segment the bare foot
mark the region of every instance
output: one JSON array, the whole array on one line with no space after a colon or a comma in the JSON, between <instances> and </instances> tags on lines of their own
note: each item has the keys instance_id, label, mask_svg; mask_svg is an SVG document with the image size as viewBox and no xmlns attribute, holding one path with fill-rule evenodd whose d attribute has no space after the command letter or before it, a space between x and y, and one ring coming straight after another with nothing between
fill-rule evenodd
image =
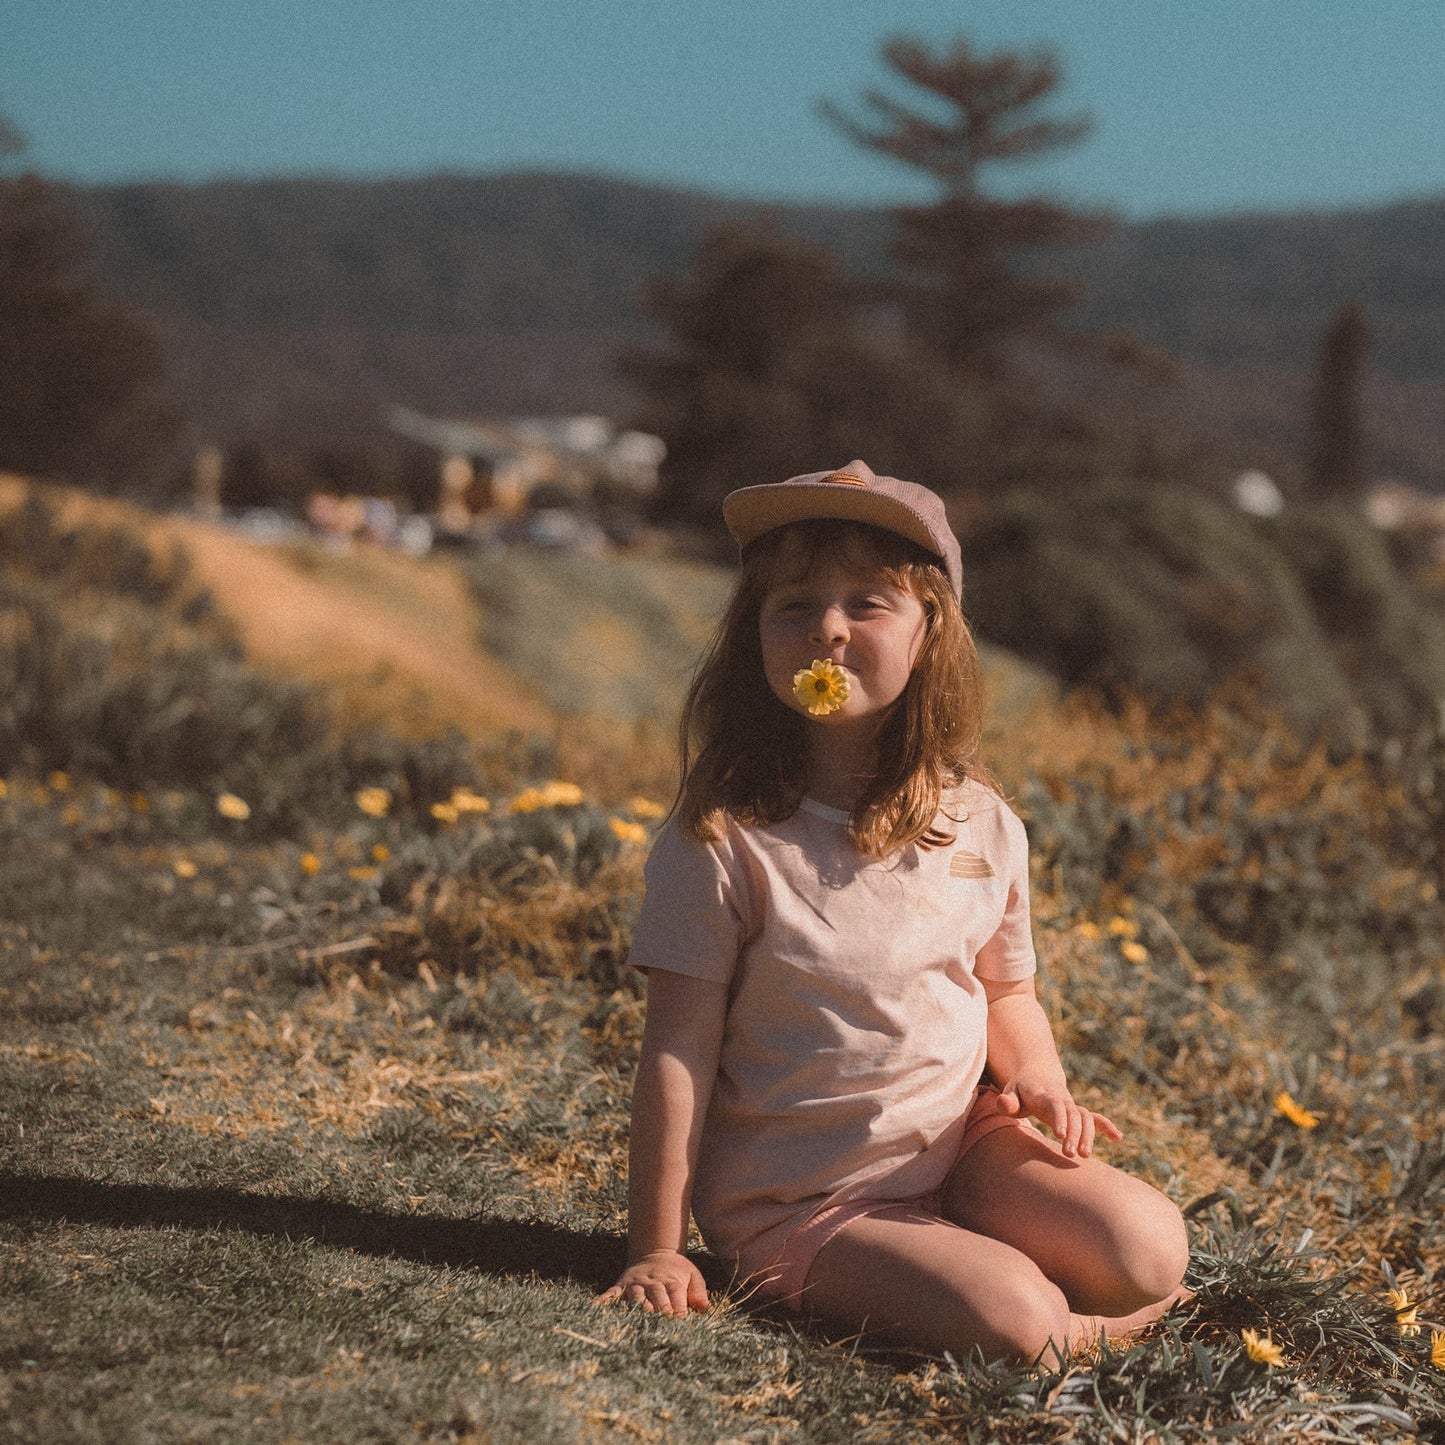
<instances>
[{"instance_id":1,"label":"bare foot","mask_svg":"<svg viewBox=\"0 0 1445 1445\"><path fill-rule=\"evenodd\" d=\"M1093 1353L1105 1339L1111 1344L1128 1342L1138 1337L1176 1306L1187 1304L1196 1297L1196 1292L1181 1284L1172 1294L1125 1316L1113 1317L1071 1315L1070 1348L1076 1355Z\"/></svg>"}]
</instances>

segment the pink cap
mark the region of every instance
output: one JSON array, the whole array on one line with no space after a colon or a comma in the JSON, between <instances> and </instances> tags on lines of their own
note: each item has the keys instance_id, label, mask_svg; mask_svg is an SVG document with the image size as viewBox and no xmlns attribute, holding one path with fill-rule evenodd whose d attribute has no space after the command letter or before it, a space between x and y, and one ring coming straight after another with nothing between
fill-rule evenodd
<instances>
[{"instance_id":1,"label":"pink cap","mask_svg":"<svg viewBox=\"0 0 1445 1445\"><path fill-rule=\"evenodd\" d=\"M859 459L838 470L799 475L782 482L750 486L731 492L723 501L724 521L741 548L772 529L797 522L827 518L857 521L895 532L935 555L942 562L957 596L962 597L962 569L959 545L947 521L943 503L937 495L921 485L876 474Z\"/></svg>"}]
</instances>

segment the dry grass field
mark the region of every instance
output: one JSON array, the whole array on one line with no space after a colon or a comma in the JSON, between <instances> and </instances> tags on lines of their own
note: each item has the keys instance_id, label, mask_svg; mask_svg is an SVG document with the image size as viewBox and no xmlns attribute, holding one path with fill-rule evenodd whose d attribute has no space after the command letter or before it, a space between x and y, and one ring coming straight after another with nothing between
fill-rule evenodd
<instances>
[{"instance_id":1,"label":"dry grass field","mask_svg":"<svg viewBox=\"0 0 1445 1445\"><path fill-rule=\"evenodd\" d=\"M581 585L563 560L483 559L491 575L465 576L450 562L260 549L233 536L6 482L0 492L0 1441L1304 1441L1445 1439L1445 916L1445 741L1427 736L1346 758L1306 747L1241 703L1172 718L1063 698L1004 658L992 657L991 758L1030 828L1043 992L1077 1085L1127 1129L1110 1154L1175 1197L1192 1223L1194 1303L1132 1348L1028 1371L899 1356L756 1307L702 1254L717 1305L688 1322L592 1309L622 1255L627 1097L645 1002L624 964L648 837L667 798L676 649L690 644L719 584L649 560ZM557 705L583 624L602 653L602 717ZM510 623L487 591L527 601Z\"/></svg>"}]
</instances>

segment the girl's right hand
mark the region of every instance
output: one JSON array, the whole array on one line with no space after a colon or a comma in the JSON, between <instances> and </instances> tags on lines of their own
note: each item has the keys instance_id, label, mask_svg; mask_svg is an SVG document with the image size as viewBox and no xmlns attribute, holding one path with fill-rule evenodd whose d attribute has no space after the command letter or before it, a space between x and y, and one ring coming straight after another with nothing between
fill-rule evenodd
<instances>
[{"instance_id":1,"label":"girl's right hand","mask_svg":"<svg viewBox=\"0 0 1445 1445\"><path fill-rule=\"evenodd\" d=\"M616 1284L593 1299L596 1305L619 1303L642 1306L645 1311L680 1317L686 1316L690 1307L699 1312L708 1310L709 1300L705 1284L699 1271L684 1254L672 1250L657 1250L628 1265Z\"/></svg>"}]
</instances>

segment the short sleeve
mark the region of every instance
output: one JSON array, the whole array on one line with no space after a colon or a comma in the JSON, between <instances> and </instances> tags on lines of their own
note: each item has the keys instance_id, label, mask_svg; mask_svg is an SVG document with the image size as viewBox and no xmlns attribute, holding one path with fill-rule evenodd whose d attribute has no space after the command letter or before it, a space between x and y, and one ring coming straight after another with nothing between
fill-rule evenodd
<instances>
[{"instance_id":1,"label":"short sleeve","mask_svg":"<svg viewBox=\"0 0 1445 1445\"><path fill-rule=\"evenodd\" d=\"M1012 982L1032 976L1038 969L1031 932L1027 835L1022 822L1012 810L1001 805L1006 844L1008 890L1003 918L995 932L977 952L973 969L977 977L998 982Z\"/></svg>"},{"instance_id":2,"label":"short sleeve","mask_svg":"<svg viewBox=\"0 0 1445 1445\"><path fill-rule=\"evenodd\" d=\"M725 840L706 844L679 826L676 817L668 819L657 835L645 867L645 895L633 936L629 964L644 971L655 967L711 982L729 983L744 938L743 899L734 878L731 851Z\"/></svg>"}]
</instances>

